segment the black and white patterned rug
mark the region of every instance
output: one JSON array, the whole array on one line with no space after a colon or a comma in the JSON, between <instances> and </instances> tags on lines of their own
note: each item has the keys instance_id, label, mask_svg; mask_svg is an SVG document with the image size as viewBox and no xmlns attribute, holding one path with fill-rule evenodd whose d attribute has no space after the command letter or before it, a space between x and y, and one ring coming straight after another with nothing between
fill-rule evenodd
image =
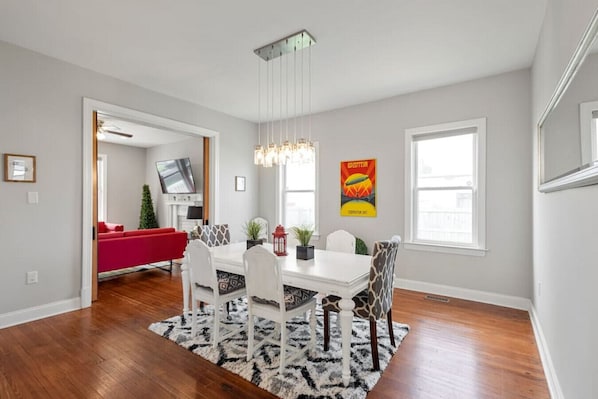
<instances>
[{"instance_id":1,"label":"black and white patterned rug","mask_svg":"<svg viewBox=\"0 0 598 399\"><path fill-rule=\"evenodd\" d=\"M378 322L380 371L374 371L372 367L369 325L367 320L354 318L352 326L351 351L351 384L346 388L342 383L341 339L335 316L331 313L331 338L328 352L323 352L323 315L319 305L316 312L317 327L316 346L308 358L301 358L286 367L284 374L278 374L279 346L266 344L256 353L251 361L246 362L247 338L245 331L220 343L217 349L211 347L212 307L207 305L205 310L200 312L198 332L195 338L191 338L191 313L174 317L149 325L150 330L177 343L184 348L242 377L256 385L282 398L364 398L377 382L398 347L409 331L409 326L395 322L393 326L397 348L392 347L387 332L387 323L385 319ZM286 324L289 335L289 343L299 342L303 345L309 343L309 326L305 318L297 318ZM242 300L233 303L227 323L234 325L245 325L247 318L246 303ZM274 327L274 323L256 317L256 344L261 337L270 333Z\"/></svg>"}]
</instances>

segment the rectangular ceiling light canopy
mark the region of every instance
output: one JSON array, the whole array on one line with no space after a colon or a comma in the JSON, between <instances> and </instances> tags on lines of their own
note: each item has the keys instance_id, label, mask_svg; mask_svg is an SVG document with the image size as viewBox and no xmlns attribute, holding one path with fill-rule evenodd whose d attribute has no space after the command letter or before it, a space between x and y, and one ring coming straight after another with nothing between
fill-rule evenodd
<instances>
[{"instance_id":1,"label":"rectangular ceiling light canopy","mask_svg":"<svg viewBox=\"0 0 598 399\"><path fill-rule=\"evenodd\" d=\"M254 53L263 59L268 62L275 58L291 52L307 48L316 43L316 42L312 35L306 30L301 31L293 34L254 50Z\"/></svg>"}]
</instances>

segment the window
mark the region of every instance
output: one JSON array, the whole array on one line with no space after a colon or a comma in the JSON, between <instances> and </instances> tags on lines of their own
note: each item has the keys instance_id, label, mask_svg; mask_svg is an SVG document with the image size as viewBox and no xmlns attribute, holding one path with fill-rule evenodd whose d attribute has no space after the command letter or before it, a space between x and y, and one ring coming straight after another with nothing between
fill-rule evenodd
<instances>
[{"instance_id":1,"label":"window","mask_svg":"<svg viewBox=\"0 0 598 399\"><path fill-rule=\"evenodd\" d=\"M308 225L313 226L315 231L318 232L317 187L317 160L318 156L317 143L315 143L316 149L316 155L314 161L307 163L298 163L290 162L285 165L280 167L280 219L282 223L287 229L293 226Z\"/></svg>"},{"instance_id":2,"label":"window","mask_svg":"<svg viewBox=\"0 0 598 399\"><path fill-rule=\"evenodd\" d=\"M485 142L486 118L424 127L406 130L406 166L406 247L410 249L419 249L484 256L485 252Z\"/></svg>"},{"instance_id":3,"label":"window","mask_svg":"<svg viewBox=\"0 0 598 399\"><path fill-rule=\"evenodd\" d=\"M582 165L589 164L597 160L598 160L598 101L580 103L580 128Z\"/></svg>"},{"instance_id":4,"label":"window","mask_svg":"<svg viewBox=\"0 0 598 399\"><path fill-rule=\"evenodd\" d=\"M97 169L98 211L98 221L107 221L107 193L106 186L107 178L106 180L107 172L107 158L106 154L98 154L97 159Z\"/></svg>"}]
</instances>

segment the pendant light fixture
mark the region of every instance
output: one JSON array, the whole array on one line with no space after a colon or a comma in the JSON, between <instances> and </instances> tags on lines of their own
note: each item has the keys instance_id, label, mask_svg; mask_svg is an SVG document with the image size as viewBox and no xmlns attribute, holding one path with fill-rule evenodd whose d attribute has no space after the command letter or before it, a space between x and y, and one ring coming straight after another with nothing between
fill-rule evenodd
<instances>
[{"instance_id":1,"label":"pendant light fixture","mask_svg":"<svg viewBox=\"0 0 598 399\"><path fill-rule=\"evenodd\" d=\"M259 57L258 62L258 143L254 150L254 164L269 167L279 164L283 165L289 162L311 162L314 158L314 148L311 139L311 47L316 41L305 29L294 34L254 50L255 54ZM290 93L289 84L290 76L289 67L291 54L293 58L293 94L294 114L292 127L294 140L289 141L289 99ZM302 50L309 48L308 87L308 109L306 115L305 108L304 54ZM266 121L262 124L262 81L261 64L266 61L266 94L265 98L266 108ZM297 86L297 52L301 52L301 85L300 92ZM300 132L297 122L297 95L301 95L300 104L301 111ZM279 62L278 90L275 87L275 59ZM267 145L264 149L261 143L262 128L265 123ZM278 119L276 123L275 98L275 93L278 93ZM283 79L283 61L286 57L286 72ZM275 141L275 134L277 130L279 138L278 146ZM283 103L284 101L285 114L283 118ZM308 130L307 139L304 133Z\"/></svg>"}]
</instances>

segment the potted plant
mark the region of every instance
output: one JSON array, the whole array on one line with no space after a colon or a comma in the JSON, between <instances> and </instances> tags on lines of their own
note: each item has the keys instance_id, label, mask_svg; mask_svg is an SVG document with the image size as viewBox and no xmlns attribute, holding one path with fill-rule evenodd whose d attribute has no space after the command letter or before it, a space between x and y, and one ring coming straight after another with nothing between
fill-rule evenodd
<instances>
[{"instance_id":1,"label":"potted plant","mask_svg":"<svg viewBox=\"0 0 598 399\"><path fill-rule=\"evenodd\" d=\"M314 231L311 226L301 225L303 226L297 226L291 227L291 231L292 231L295 237L300 243L296 248L296 255L297 259L302 259L304 260L313 259L314 255L314 246L309 244L311 238Z\"/></svg>"},{"instance_id":2,"label":"potted plant","mask_svg":"<svg viewBox=\"0 0 598 399\"><path fill-rule=\"evenodd\" d=\"M246 222L243 226L243 230L247 237L247 249L248 249L256 245L261 245L264 240L259 238L263 228L262 224L261 224L255 220L251 220Z\"/></svg>"}]
</instances>

